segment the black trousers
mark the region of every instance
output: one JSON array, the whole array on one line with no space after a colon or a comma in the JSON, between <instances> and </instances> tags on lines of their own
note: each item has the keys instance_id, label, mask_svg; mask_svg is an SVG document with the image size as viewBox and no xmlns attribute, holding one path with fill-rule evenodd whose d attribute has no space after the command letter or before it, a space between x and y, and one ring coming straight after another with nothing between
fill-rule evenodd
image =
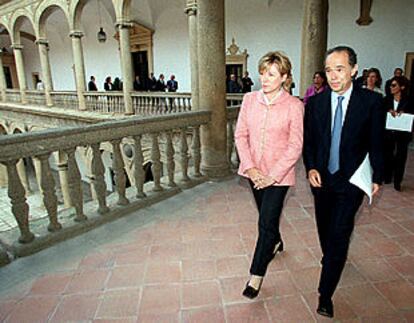
<instances>
[{"instance_id":1,"label":"black trousers","mask_svg":"<svg viewBox=\"0 0 414 323\"><path fill-rule=\"evenodd\" d=\"M394 178L394 184L401 184L404 174L407 157L408 149L409 142L411 141L411 133L398 131L393 131L387 130L385 136L384 154L385 160L385 181L389 182Z\"/></svg>"},{"instance_id":2,"label":"black trousers","mask_svg":"<svg viewBox=\"0 0 414 323\"><path fill-rule=\"evenodd\" d=\"M250 270L250 274L260 276L264 276L268 265L273 258L274 249L277 243L281 241L281 237L279 229L280 216L282 211L284 200L289 187L290 186L271 186L261 190L254 189L253 184L251 181L250 183L259 213L258 228L258 238L256 245L253 259Z\"/></svg>"},{"instance_id":3,"label":"black trousers","mask_svg":"<svg viewBox=\"0 0 414 323\"><path fill-rule=\"evenodd\" d=\"M351 184L338 172L337 174L324 176L322 180L323 188L312 188L315 202L315 211L318 233L323 256L322 261L322 269L318 289L321 296L326 299L331 299L338 284L346 261L350 242L350 238L353 231L355 216L363 200L363 191Z\"/></svg>"}]
</instances>

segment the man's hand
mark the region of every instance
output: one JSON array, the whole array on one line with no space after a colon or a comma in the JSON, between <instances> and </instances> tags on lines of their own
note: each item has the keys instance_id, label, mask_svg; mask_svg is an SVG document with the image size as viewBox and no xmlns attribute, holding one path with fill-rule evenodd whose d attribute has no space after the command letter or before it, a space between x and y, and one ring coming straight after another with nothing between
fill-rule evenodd
<instances>
[{"instance_id":1,"label":"man's hand","mask_svg":"<svg viewBox=\"0 0 414 323\"><path fill-rule=\"evenodd\" d=\"M308 173L308 179L310 183L311 186L315 188L319 188L322 187L322 183L320 174L319 173L316 169L310 169Z\"/></svg>"},{"instance_id":2,"label":"man's hand","mask_svg":"<svg viewBox=\"0 0 414 323\"><path fill-rule=\"evenodd\" d=\"M379 191L381 186L379 184L373 183L372 188L372 196L376 196L374 195L378 194Z\"/></svg>"}]
</instances>

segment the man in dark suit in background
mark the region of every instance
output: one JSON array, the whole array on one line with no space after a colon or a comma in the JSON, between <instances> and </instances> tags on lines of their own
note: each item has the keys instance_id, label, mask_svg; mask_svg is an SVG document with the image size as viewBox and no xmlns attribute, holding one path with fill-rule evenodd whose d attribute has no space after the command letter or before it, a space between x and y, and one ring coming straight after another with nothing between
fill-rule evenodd
<instances>
[{"instance_id":1,"label":"man in dark suit in background","mask_svg":"<svg viewBox=\"0 0 414 323\"><path fill-rule=\"evenodd\" d=\"M314 198L316 219L319 238L322 251L322 269L319 284L319 304L316 312L324 316L333 317L333 308L332 297L339 281L346 261L351 236L354 226L354 218L363 200L363 191L349 182L350 178L358 168L368 153L373 172L373 180L372 192L374 196L379 191L383 178L383 133L385 117L381 107L381 96L377 93L353 86L352 78L357 71L357 62L356 55L353 49L345 46L338 46L328 51L325 58L325 69L329 85L331 89L310 98L306 107L304 141L304 162Z\"/></svg>"}]
</instances>

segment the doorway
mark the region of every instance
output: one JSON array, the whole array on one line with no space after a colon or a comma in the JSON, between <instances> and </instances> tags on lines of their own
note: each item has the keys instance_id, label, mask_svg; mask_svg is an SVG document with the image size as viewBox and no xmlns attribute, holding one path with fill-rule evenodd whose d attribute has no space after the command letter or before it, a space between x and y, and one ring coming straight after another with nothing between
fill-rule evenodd
<instances>
[{"instance_id":1,"label":"doorway","mask_svg":"<svg viewBox=\"0 0 414 323\"><path fill-rule=\"evenodd\" d=\"M134 68L134 80L137 75L138 75L143 85L145 91L149 89L148 78L149 74L148 59L148 52L146 51L139 51L137 52L133 52L132 55L133 62Z\"/></svg>"}]
</instances>

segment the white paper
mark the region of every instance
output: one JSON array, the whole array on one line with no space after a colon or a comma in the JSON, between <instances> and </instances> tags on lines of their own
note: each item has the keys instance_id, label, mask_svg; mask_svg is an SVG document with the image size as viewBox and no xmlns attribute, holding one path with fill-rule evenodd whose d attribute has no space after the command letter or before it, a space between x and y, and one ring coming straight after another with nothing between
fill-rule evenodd
<instances>
[{"instance_id":1,"label":"white paper","mask_svg":"<svg viewBox=\"0 0 414 323\"><path fill-rule=\"evenodd\" d=\"M369 204L373 203L372 202L372 184L373 186L372 177L373 172L369 159L369 155L367 154L364 160L352 176L349 181L349 182L353 184L359 188L366 193L369 199Z\"/></svg>"},{"instance_id":2,"label":"white paper","mask_svg":"<svg viewBox=\"0 0 414 323\"><path fill-rule=\"evenodd\" d=\"M412 127L414 115L412 114L403 113L394 117L392 115L389 111L387 114L386 125L386 129L391 130L405 131L410 132L412 131Z\"/></svg>"}]
</instances>

